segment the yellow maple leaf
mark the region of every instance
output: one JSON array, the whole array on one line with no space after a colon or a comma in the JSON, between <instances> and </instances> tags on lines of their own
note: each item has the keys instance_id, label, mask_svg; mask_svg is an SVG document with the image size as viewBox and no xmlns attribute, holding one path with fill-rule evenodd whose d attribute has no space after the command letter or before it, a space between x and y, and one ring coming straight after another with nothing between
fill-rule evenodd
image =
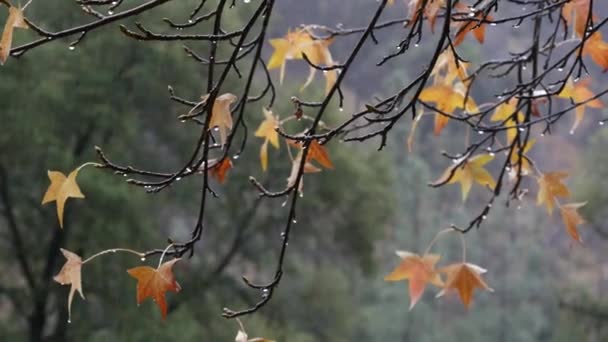
<instances>
[{"instance_id":1,"label":"yellow maple leaf","mask_svg":"<svg viewBox=\"0 0 608 342\"><path fill-rule=\"evenodd\" d=\"M58 218L60 226L63 229L63 218L65 203L68 198L82 198L86 197L82 193L76 181L79 170L78 168L70 173L67 177L62 173L57 171L48 171L48 176L51 182L51 183L44 196L42 202L43 205L56 200Z\"/></svg>"},{"instance_id":2,"label":"yellow maple leaf","mask_svg":"<svg viewBox=\"0 0 608 342\"><path fill-rule=\"evenodd\" d=\"M518 101L516 98L510 98L509 101L502 103L496 107L494 112L490 119L491 121L498 122L496 121L505 122L505 126L516 126L518 122L520 123L524 121L524 115L519 110L517 113L517 120L515 119L514 114L517 109L517 105ZM510 145L513 141L513 140L517 135L517 127L513 127L506 130L507 140L507 145Z\"/></svg>"},{"instance_id":3,"label":"yellow maple leaf","mask_svg":"<svg viewBox=\"0 0 608 342\"><path fill-rule=\"evenodd\" d=\"M466 199L473 183L476 182L482 186L486 186L492 189L496 186L494 179L484 167L484 165L491 161L494 157L488 154L481 154L470 158L463 163L462 165L458 162L444 171L443 175L430 185L436 186L444 183L451 184L458 182L461 184L462 196L463 201Z\"/></svg>"},{"instance_id":4,"label":"yellow maple leaf","mask_svg":"<svg viewBox=\"0 0 608 342\"><path fill-rule=\"evenodd\" d=\"M582 218L578 212L578 209L585 205L586 205L586 201L581 203L573 203L565 204L560 206L560 210L565 227L567 232L573 240L582 243L582 239L579 234L577 227L577 225L584 224L585 220Z\"/></svg>"},{"instance_id":5,"label":"yellow maple leaf","mask_svg":"<svg viewBox=\"0 0 608 342\"><path fill-rule=\"evenodd\" d=\"M476 288L484 289L491 292L493 291L484 281L481 276L486 270L476 265L468 263L456 263L447 266L439 270L439 271L447 274L447 279L443 290L437 294L437 297L442 297L448 290L455 290L457 291L462 302L467 310L472 300L474 289Z\"/></svg>"},{"instance_id":6,"label":"yellow maple leaf","mask_svg":"<svg viewBox=\"0 0 608 342\"><path fill-rule=\"evenodd\" d=\"M570 196L570 192L564 183L563 185L562 179L566 178L568 174L564 172L548 172L541 175L537 180L539 188L537 196L537 205L545 204L549 214L552 214L555 203L555 199L558 197L566 198Z\"/></svg>"},{"instance_id":7,"label":"yellow maple leaf","mask_svg":"<svg viewBox=\"0 0 608 342\"><path fill-rule=\"evenodd\" d=\"M0 39L0 65L4 64L8 58L12 46L13 34L14 28L20 28L27 29L28 26L24 19L23 13L23 9L11 6L9 8L9 14L6 22L4 28L2 35Z\"/></svg>"},{"instance_id":8,"label":"yellow maple leaf","mask_svg":"<svg viewBox=\"0 0 608 342\"><path fill-rule=\"evenodd\" d=\"M512 176L516 176L518 172L519 163L521 162L521 171L524 175L528 174L531 170L531 166L527 156L527 154L534 145L536 141L535 139L529 139L525 145L521 147L521 158L519 152L520 148L515 145L515 148L510 158Z\"/></svg>"},{"instance_id":9,"label":"yellow maple leaf","mask_svg":"<svg viewBox=\"0 0 608 342\"><path fill-rule=\"evenodd\" d=\"M425 254L421 256L413 253L398 251L397 254L401 259L401 263L388 275L383 279L386 281L394 281L409 280L410 308L408 309L412 309L422 296L428 282L441 288L444 285L439 274L435 269L435 265L441 257L436 254Z\"/></svg>"},{"instance_id":10,"label":"yellow maple leaf","mask_svg":"<svg viewBox=\"0 0 608 342\"><path fill-rule=\"evenodd\" d=\"M267 148L269 141L275 148L279 149L279 137L278 133L275 129L279 124L278 118L274 116L272 111L265 108L263 108L263 111L265 118L255 132L255 136L265 139L261 147L260 156L260 160L262 168L264 171L267 169L268 161L268 153Z\"/></svg>"},{"instance_id":11,"label":"yellow maple leaf","mask_svg":"<svg viewBox=\"0 0 608 342\"><path fill-rule=\"evenodd\" d=\"M237 97L233 94L229 93L226 93L219 96L217 96L213 105L210 122L209 125L209 129L212 129L216 126L219 130L220 136L220 140L222 147L225 143L227 138L227 131L232 129L233 123L231 114L230 105L236 101Z\"/></svg>"},{"instance_id":12,"label":"yellow maple leaf","mask_svg":"<svg viewBox=\"0 0 608 342\"><path fill-rule=\"evenodd\" d=\"M462 83L458 83L453 86L445 84L439 84L433 85L422 90L419 97L419 100L425 102L434 102L437 108L441 113L436 113L435 120L434 134L439 135L450 119L442 113L453 114L456 109L463 109L467 112L472 113L478 112L477 106L472 98L465 99L466 92Z\"/></svg>"},{"instance_id":13,"label":"yellow maple leaf","mask_svg":"<svg viewBox=\"0 0 608 342\"><path fill-rule=\"evenodd\" d=\"M277 68L281 68L280 73L280 84L284 80L286 61L289 60L303 59L304 54L312 64L322 67L333 66L334 62L328 47L334 41L331 39L314 39L305 27L293 32L288 32L286 36L282 38L271 39L270 44L274 49L267 66L269 70ZM337 76L337 70L328 70L323 72L326 79L326 86L325 93L329 92L335 83ZM311 66L308 77L301 89L306 88L313 80L317 69Z\"/></svg>"},{"instance_id":14,"label":"yellow maple leaf","mask_svg":"<svg viewBox=\"0 0 608 342\"><path fill-rule=\"evenodd\" d=\"M558 96L562 98L571 99L576 104L583 103L575 108L575 120L570 132L574 132L584 117L585 111L585 107L598 108L602 108L604 105L602 101L596 98L597 99L589 100L595 96L588 86L591 80L592 79L588 78L575 83L570 78Z\"/></svg>"}]
</instances>

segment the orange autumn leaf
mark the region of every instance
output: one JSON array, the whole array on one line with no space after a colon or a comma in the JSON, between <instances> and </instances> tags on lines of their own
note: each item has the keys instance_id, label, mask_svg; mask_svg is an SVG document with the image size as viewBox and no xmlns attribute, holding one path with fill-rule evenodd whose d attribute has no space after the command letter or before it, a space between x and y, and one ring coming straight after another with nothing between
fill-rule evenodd
<instances>
[{"instance_id":1,"label":"orange autumn leaf","mask_svg":"<svg viewBox=\"0 0 608 342\"><path fill-rule=\"evenodd\" d=\"M62 173L57 171L48 171L48 176L51 181L51 183L44 196L42 202L44 204L51 202L56 201L58 218L61 229L63 227L63 219L65 203L68 198L82 198L86 197L82 193L76 181L79 170L78 168L70 173L67 177Z\"/></svg>"},{"instance_id":2,"label":"orange autumn leaf","mask_svg":"<svg viewBox=\"0 0 608 342\"><path fill-rule=\"evenodd\" d=\"M261 147L260 154L260 160L262 168L264 171L267 169L268 161L268 143L272 144L276 149L279 149L279 137L278 133L275 129L279 124L278 118L273 115L272 111L265 108L263 108L263 111L265 118L256 131L254 136L259 137L264 139L264 142Z\"/></svg>"},{"instance_id":3,"label":"orange autumn leaf","mask_svg":"<svg viewBox=\"0 0 608 342\"><path fill-rule=\"evenodd\" d=\"M462 83L458 83L454 86L443 84L438 84L423 89L419 96L419 100L425 102L434 102L437 108L441 113L436 113L435 122L434 134L439 135L446 125L450 118L442 113L451 114L457 109L464 109L466 112L473 113L478 111L476 104L471 98L465 98L466 92Z\"/></svg>"},{"instance_id":4,"label":"orange autumn leaf","mask_svg":"<svg viewBox=\"0 0 608 342\"><path fill-rule=\"evenodd\" d=\"M176 262L180 260L179 258L161 264L157 269L147 266L141 266L129 269L127 272L138 281L137 286L137 302L139 306L146 298L150 297L155 301L159 308L163 319L165 319L167 312L167 305L165 295L166 291L178 292L182 289L175 279L173 273L172 268Z\"/></svg>"},{"instance_id":5,"label":"orange autumn leaf","mask_svg":"<svg viewBox=\"0 0 608 342\"><path fill-rule=\"evenodd\" d=\"M579 234L577 226L585 223L585 221L578 212L578 209L586 205L586 201L581 203L573 203L565 204L560 206L560 210L565 227L567 232L573 240L582 243L582 239Z\"/></svg>"},{"instance_id":6,"label":"orange autumn leaf","mask_svg":"<svg viewBox=\"0 0 608 342\"><path fill-rule=\"evenodd\" d=\"M595 63L602 68L604 72L608 71L608 43L603 40L602 32L596 31L585 43L583 49L583 55L590 56Z\"/></svg>"},{"instance_id":7,"label":"orange autumn leaf","mask_svg":"<svg viewBox=\"0 0 608 342\"><path fill-rule=\"evenodd\" d=\"M210 169L210 172L211 176L215 178L218 182L222 184L224 183L226 179L227 173L233 166L232 161L228 158L224 158L222 161L218 162L215 166Z\"/></svg>"},{"instance_id":8,"label":"orange autumn leaf","mask_svg":"<svg viewBox=\"0 0 608 342\"><path fill-rule=\"evenodd\" d=\"M71 285L71 286L68 298L68 319L71 320L71 306L75 292L78 291L82 299L85 299L82 288L81 277L82 260L80 256L72 252L62 248L61 251L64 256L67 260L57 275L53 277L54 280L62 285Z\"/></svg>"},{"instance_id":9,"label":"orange autumn leaf","mask_svg":"<svg viewBox=\"0 0 608 342\"><path fill-rule=\"evenodd\" d=\"M452 184L457 182L461 183L462 196L463 202L467 198L473 183L476 182L481 185L489 187L493 190L496 184L491 174L484 168L484 165L491 161L494 157L488 154L481 154L468 159L461 166L458 162L446 169L441 177L431 184L433 186L438 186L445 183Z\"/></svg>"},{"instance_id":10,"label":"orange autumn leaf","mask_svg":"<svg viewBox=\"0 0 608 342\"><path fill-rule=\"evenodd\" d=\"M568 174L564 172L547 172L537 179L539 188L537 196L537 205L545 205L549 214L553 212L556 198L559 197L566 198L570 196L570 192L562 180L568 176Z\"/></svg>"},{"instance_id":11,"label":"orange autumn leaf","mask_svg":"<svg viewBox=\"0 0 608 342\"><path fill-rule=\"evenodd\" d=\"M591 99L595 96L593 93L588 87L592 79L588 78L575 83L570 78L566 84L558 96L558 97L568 99L579 105L575 109L575 120L571 129L571 132L575 131L583 119L584 117L586 107L597 108L603 108L604 106L603 102L599 99Z\"/></svg>"},{"instance_id":12,"label":"orange autumn leaf","mask_svg":"<svg viewBox=\"0 0 608 342\"><path fill-rule=\"evenodd\" d=\"M0 39L0 65L4 65L10 55L10 51L12 46L13 34L14 28L18 28L27 29L28 26L24 19L23 13L23 9L11 6L9 8L9 14L6 22L4 28L2 35Z\"/></svg>"},{"instance_id":13,"label":"orange autumn leaf","mask_svg":"<svg viewBox=\"0 0 608 342\"><path fill-rule=\"evenodd\" d=\"M312 139L310 143L306 161L308 163L315 161L325 168L329 169L333 169L334 166L329 157L329 154L324 146L320 145L316 139ZM288 142L290 146L296 147L301 149L303 145L299 142L295 142L290 139Z\"/></svg>"},{"instance_id":14,"label":"orange autumn leaf","mask_svg":"<svg viewBox=\"0 0 608 342\"><path fill-rule=\"evenodd\" d=\"M491 292L493 291L484 281L481 276L486 270L478 266L468 263L454 263L439 270L439 271L447 274L447 279L443 290L437 294L437 297L443 296L447 291L453 290L457 291L462 302L467 310L472 300L474 289L476 288L484 289Z\"/></svg>"},{"instance_id":15,"label":"orange autumn leaf","mask_svg":"<svg viewBox=\"0 0 608 342\"><path fill-rule=\"evenodd\" d=\"M589 16L590 2L589 0L570 0L562 6L562 15L566 22L574 27L576 33L581 37L584 35L585 30L587 22ZM595 15L591 15L594 21L597 19Z\"/></svg>"},{"instance_id":16,"label":"orange autumn leaf","mask_svg":"<svg viewBox=\"0 0 608 342\"><path fill-rule=\"evenodd\" d=\"M412 309L422 296L428 282L440 288L444 285L439 274L435 269L435 265L441 256L434 254L425 254L421 256L410 252L402 252L398 251L397 255L401 257L401 263L388 275L383 279L386 281L392 281L409 280L410 308L408 309Z\"/></svg>"},{"instance_id":17,"label":"orange autumn leaf","mask_svg":"<svg viewBox=\"0 0 608 342\"><path fill-rule=\"evenodd\" d=\"M487 15L484 19L484 14L478 13L474 18L470 18L466 21L462 22L458 28L455 36L453 42L454 46L460 45L464 40L467 34L467 33L471 32L477 41L481 44L483 44L485 40L486 23L476 21L487 20L493 20L492 16ZM459 3L454 7L461 10L467 7L463 4Z\"/></svg>"},{"instance_id":18,"label":"orange autumn leaf","mask_svg":"<svg viewBox=\"0 0 608 342\"><path fill-rule=\"evenodd\" d=\"M434 33L435 25L439 10L445 5L445 0L431 0L427 1L423 0L410 0L408 5L409 13L410 18L407 26L410 26L419 19L421 15L427 18L431 28L431 32Z\"/></svg>"}]
</instances>

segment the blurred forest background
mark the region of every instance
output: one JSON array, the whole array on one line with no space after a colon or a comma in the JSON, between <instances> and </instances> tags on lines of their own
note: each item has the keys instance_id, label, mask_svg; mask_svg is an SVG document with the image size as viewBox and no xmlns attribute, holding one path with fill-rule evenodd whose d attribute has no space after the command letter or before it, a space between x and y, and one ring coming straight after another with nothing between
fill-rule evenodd
<instances>
[{"instance_id":1,"label":"blurred forest background","mask_svg":"<svg viewBox=\"0 0 608 342\"><path fill-rule=\"evenodd\" d=\"M72 323L67 323L66 299L69 288L51 281L64 261L58 249L62 246L85 256L107 248L125 247L143 250L164 246L167 238L186 239L196 219L200 183L192 177L159 194L147 194L124 183L124 178L89 168L78 177L86 199L69 201L64 230L58 228L54 206L39 205L48 183L46 169L69 171L81 163L95 159L94 146L99 145L118 162L163 171L175 170L187 158L198 129L174 119L186 109L168 100L167 85L171 85L180 96L197 99L203 89L204 69L185 54L178 43L142 43L127 39L115 27L89 35L74 51L68 49L68 41L45 45L0 68L0 341L233 341L238 325L220 316L223 307L240 308L260 298L241 283L243 273L256 281L269 280L280 244L280 229L286 213L280 201L259 202L247 179L250 174L277 186L283 185L291 167L283 145L280 151L271 150L270 168L264 176L258 164L259 141L251 137L248 147L235 164L225 185L216 187L222 198L210 202L214 215L208 218L206 233L193 258L177 264L174 272L183 289L179 295L169 294L170 314L164 322L151 301L135 305L135 282L125 271L142 261L120 253L103 257L84 268L85 301L74 299ZM406 139L411 123L405 120L390 136L389 147L378 153L374 144L335 144L328 146L336 169L307 177L304 198L289 248L287 273L270 304L257 314L243 318L249 334L288 342L341 341L608 341L608 131L589 118L574 136L566 134L571 121L561 123L563 130L546 137L532 151L531 156L545 166L572 172L567 184L575 191L574 199L589 201L583 212L589 223L581 227L585 246L572 245L557 214L551 219L535 205L535 185L520 207L497 206L481 229L467 234L470 260L489 269L486 279L496 292L479 294L467 313L456 298L437 302L430 290L411 313L405 283L384 283L383 278L398 262L394 249L422 251L437 231L453 222L468 222L486 195L477 188L463 204L457 185L434 190L425 185L440 174L447 162L437 151L465 143L462 128L452 122L439 140L431 135L431 119L423 120L417 134L414 153L407 153ZM417 73L429 51L422 45L407 58L394 60L382 69L372 67L376 60L396 45L401 28L378 32L379 45L368 45L345 82L346 112L360 107L375 95L405 82ZM301 24L355 27L364 25L376 2L368 0L320 1L278 0L269 39ZM51 30L63 28L87 21L73 1L35 1L25 14ZM498 27L489 29L485 46L467 40L462 48L473 63L507 48L516 49L530 31ZM168 30L161 17L181 20L196 1L174 1L138 19L159 31ZM287 116L294 110L288 99L306 78L306 69L290 64L274 113ZM250 5L238 0L235 8L228 11L229 24L238 28ZM335 59L342 60L356 37L338 39L331 49ZM446 258L459 255L459 240L449 238L438 243ZM253 106L245 118L252 128L263 119L261 109ZM474 91L489 99L505 79ZM407 8L398 2L385 18L405 16ZM319 83L301 95L312 97L322 92L322 79ZM32 32L17 31L16 42L26 41ZM196 43L188 46L204 53L206 46ZM4 22L5 8L0 9L0 22ZM607 15L606 3L597 13ZM334 118L344 114L335 109Z\"/></svg>"}]
</instances>

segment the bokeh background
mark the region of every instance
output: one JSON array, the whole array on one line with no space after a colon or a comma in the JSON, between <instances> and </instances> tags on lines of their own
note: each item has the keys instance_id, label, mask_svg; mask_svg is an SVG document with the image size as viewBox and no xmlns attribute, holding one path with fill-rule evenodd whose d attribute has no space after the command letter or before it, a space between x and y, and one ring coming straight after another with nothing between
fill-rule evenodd
<instances>
[{"instance_id":1,"label":"bokeh background","mask_svg":"<svg viewBox=\"0 0 608 342\"><path fill-rule=\"evenodd\" d=\"M221 317L222 307L243 308L261 297L241 283L241 274L259 282L270 280L281 241L280 234L287 212L280 201L259 201L247 180L251 174L276 188L284 186L290 165L285 148L270 151L270 170L262 174L257 156L261 140L252 137L224 185L215 185L221 197L210 202L205 235L194 256L174 267L183 292L169 295L170 313L164 322L151 300L138 307L135 302L135 281L126 274L126 268L156 262L118 253L99 258L82 270L86 301L74 298L72 324L67 323L66 300L69 288L51 281L63 263L60 246L87 256L105 248L128 247L141 250L163 247L168 238L186 239L196 220L201 179L191 177L156 195L125 184L124 178L100 170L85 169L78 178L86 199L68 201L65 230L58 227L54 205L39 205L48 184L46 169L66 171L95 158L94 146L99 145L117 162L160 171L175 171L189 156L199 129L174 119L188 110L168 99L167 84L183 97L199 98L206 70L184 54L180 43L143 43L124 38L116 25L90 35L74 50L68 49L69 40L47 44L0 68L0 341L233 341L239 325ZM430 118L420 124L413 153L407 152L406 139L412 122L402 121L389 136L388 147L377 153L378 142L328 145L336 169L308 176L286 263L286 273L269 306L242 320L250 334L290 342L334 341L608 341L608 154L608 132L596 124L602 110L593 110L574 136L567 134L571 122L563 122L534 146L531 155L544 170L568 170L572 175L567 181L576 200L590 202L582 211L588 222L581 229L585 246L571 243L557 214L551 217L535 205L535 185L530 181L530 196L506 208L500 199L483 227L466 235L469 260L490 270L485 277L495 293L479 292L467 312L455 296L437 301L431 289L411 313L406 283L384 283L383 278L398 262L395 249L422 251L438 230L452 223L464 224L475 215L489 194L475 187L465 204L456 185L432 190L426 184L438 176L448 163L438 151L463 149L466 139L463 127L451 123L439 139L432 135ZM429 36L407 56L378 69L373 65L399 42L402 27L378 32L379 45L368 44L345 81L346 106L341 113L334 104L327 120L329 125L381 94L396 89L418 73L434 41ZM279 37L300 24L322 24L334 27L363 27L376 3L370 0L328 1L278 0L269 37ZM472 63L527 44L529 31L524 27L490 27L483 47L469 39L461 48ZM73 1L34 1L25 14L44 27L55 30L87 21ZM275 112L284 118L294 111L288 97L319 98L324 88L321 78L303 93L297 93L308 72L302 64L289 63L285 85L280 87ZM159 18L184 19L197 0L173 1L138 19L163 33L169 28ZM238 27L257 1L237 1L237 6L227 12L228 27ZM460 256L457 236L442 239L435 248L447 260ZM474 88L476 98L488 98L514 80L502 79ZM357 37L338 38L331 48L336 60L345 60ZM260 105L250 107L244 120L255 128L263 118ZM383 18L406 16L406 7L398 2ZM22 43L34 35L18 29L15 40ZM209 48L203 43L188 44L203 54ZM242 82L235 76L227 82L226 91ZM596 69L590 71L598 83L607 81ZM608 14L606 4L597 4L600 15ZM6 9L0 9L0 22L4 22ZM32 282L24 272L24 259ZM270 57L269 44L263 56Z\"/></svg>"}]
</instances>

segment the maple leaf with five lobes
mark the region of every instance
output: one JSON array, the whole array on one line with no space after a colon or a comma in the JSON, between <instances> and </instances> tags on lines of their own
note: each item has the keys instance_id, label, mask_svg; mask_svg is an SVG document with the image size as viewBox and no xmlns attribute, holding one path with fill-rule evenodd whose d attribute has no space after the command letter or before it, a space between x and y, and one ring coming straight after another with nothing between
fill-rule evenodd
<instances>
[{"instance_id":1,"label":"maple leaf with five lobes","mask_svg":"<svg viewBox=\"0 0 608 342\"><path fill-rule=\"evenodd\" d=\"M163 319L165 319L167 314L167 305L165 295L166 291L178 292L182 289L175 279L173 273L172 268L176 262L180 260L178 257L161 265L156 269L149 266L141 266L129 269L127 272L138 281L137 286L137 305L141 304L146 298L150 297L155 301L159 308Z\"/></svg>"},{"instance_id":2,"label":"maple leaf with five lobes","mask_svg":"<svg viewBox=\"0 0 608 342\"><path fill-rule=\"evenodd\" d=\"M565 224L566 230L572 239L580 243L583 242L578 231L577 226L585 223L585 221L578 212L578 209L586 205L586 201L581 203L573 203L565 204L560 206L560 210L564 224Z\"/></svg>"},{"instance_id":3,"label":"maple leaf with five lobes","mask_svg":"<svg viewBox=\"0 0 608 342\"><path fill-rule=\"evenodd\" d=\"M48 171L48 176L51 181L51 183L44 196L42 202L43 205L56 200L58 218L60 226L63 229L63 219L65 203L68 198L82 198L86 197L82 193L76 181L79 170L78 168L70 173L67 177L62 173L57 171Z\"/></svg>"},{"instance_id":4,"label":"maple leaf with five lobes","mask_svg":"<svg viewBox=\"0 0 608 342\"><path fill-rule=\"evenodd\" d=\"M473 183L476 182L481 185L494 189L496 184L490 173L483 166L495 158L488 154L480 154L465 160L462 164L458 161L453 165L444 171L443 175L437 180L430 185L434 186L438 186L447 182L447 184L452 184L457 182L461 183L462 196L463 202L467 197Z\"/></svg>"},{"instance_id":5,"label":"maple leaf with five lobes","mask_svg":"<svg viewBox=\"0 0 608 342\"><path fill-rule=\"evenodd\" d=\"M82 299L85 299L82 288L81 275L82 260L81 257L74 253L62 248L60 250L66 259L66 263L62 267L60 271L53 279L62 285L71 285L71 286L68 298L68 319L71 320L71 306L75 292L78 291Z\"/></svg>"},{"instance_id":6,"label":"maple leaf with five lobes","mask_svg":"<svg viewBox=\"0 0 608 342\"><path fill-rule=\"evenodd\" d=\"M232 129L233 123L231 114L230 105L236 101L237 97L233 94L229 93L226 93L216 97L212 109L210 122L209 125L209 129L216 127L219 129L221 146L225 145L227 137L227 131Z\"/></svg>"},{"instance_id":7,"label":"maple leaf with five lobes","mask_svg":"<svg viewBox=\"0 0 608 342\"><path fill-rule=\"evenodd\" d=\"M412 309L422 296L428 282L441 288L444 285L439 274L435 268L436 264L441 256L434 254L425 254L421 256L410 252L397 251L397 255L402 259L400 264L388 275L383 279L386 281L392 281L409 280L410 308L408 309Z\"/></svg>"},{"instance_id":8,"label":"maple leaf with five lobes","mask_svg":"<svg viewBox=\"0 0 608 342\"><path fill-rule=\"evenodd\" d=\"M27 29L28 26L24 19L23 13L23 9L11 6L9 8L9 14L6 22L4 28L2 35L0 39L0 65L3 65L7 60L9 56L12 45L13 36L14 28L18 28Z\"/></svg>"},{"instance_id":9,"label":"maple leaf with five lobes","mask_svg":"<svg viewBox=\"0 0 608 342\"><path fill-rule=\"evenodd\" d=\"M566 178L568 174L564 172L548 172L541 175L537 180L539 188L537 196L537 205L545 204L549 214L552 214L555 203L555 199L558 197L566 198L570 196L570 192L564 183L563 185L562 179Z\"/></svg>"},{"instance_id":10,"label":"maple leaf with five lobes","mask_svg":"<svg viewBox=\"0 0 608 342\"><path fill-rule=\"evenodd\" d=\"M289 31L284 38L271 39L270 44L274 49L267 66L269 70L277 68L280 68L280 84L284 80L286 61L289 60L303 59L304 54L311 63L317 66L324 67L332 66L335 64L329 50L329 45L334 41L331 39L314 39L308 31L304 28L293 32ZM334 84L337 78L337 70L328 70L323 73L326 79L326 86L325 93L327 94ZM308 78L305 83L300 89L306 88L312 81L317 69L311 66Z\"/></svg>"},{"instance_id":11,"label":"maple leaf with five lobes","mask_svg":"<svg viewBox=\"0 0 608 342\"><path fill-rule=\"evenodd\" d=\"M472 300L474 289L476 288L484 289L493 293L493 291L480 276L487 271L486 270L476 265L469 263L456 263L447 266L439 270L441 272L447 274L447 277L444 288L437 295L437 297L441 297L447 292L453 290L457 291L462 302L467 310Z\"/></svg>"},{"instance_id":12,"label":"maple leaf with five lobes","mask_svg":"<svg viewBox=\"0 0 608 342\"><path fill-rule=\"evenodd\" d=\"M598 99L591 99L595 96L593 93L588 87L592 79L588 78L575 83L570 78L558 96L559 97L572 100L575 104L579 104L575 109L575 120L570 132L574 132L584 117L585 111L585 107L598 108L603 108L604 105L602 101Z\"/></svg>"},{"instance_id":13,"label":"maple leaf with five lobes","mask_svg":"<svg viewBox=\"0 0 608 342\"><path fill-rule=\"evenodd\" d=\"M265 118L256 131L254 136L266 139L260 149L260 159L261 165L263 170L266 171L268 163L268 142L272 145L277 149L279 149L279 137L278 132L274 129L279 126L279 122L277 117L273 115L273 111L263 108L263 111Z\"/></svg>"},{"instance_id":14,"label":"maple leaf with five lobes","mask_svg":"<svg viewBox=\"0 0 608 342\"><path fill-rule=\"evenodd\" d=\"M210 171L211 176L215 178L218 182L222 184L225 182L227 174L228 171L233 168L233 164L231 160L228 158L224 158L224 159L211 168Z\"/></svg>"},{"instance_id":15,"label":"maple leaf with five lobes","mask_svg":"<svg viewBox=\"0 0 608 342\"><path fill-rule=\"evenodd\" d=\"M479 112L475 103L472 98L465 98L466 92L462 83L458 83L453 86L445 84L438 84L423 89L419 96L419 100L425 102L434 102L437 108L441 113L436 113L435 120L434 134L439 135L446 125L450 118L442 113L451 114L457 109L463 109L467 112L472 113Z\"/></svg>"}]
</instances>

